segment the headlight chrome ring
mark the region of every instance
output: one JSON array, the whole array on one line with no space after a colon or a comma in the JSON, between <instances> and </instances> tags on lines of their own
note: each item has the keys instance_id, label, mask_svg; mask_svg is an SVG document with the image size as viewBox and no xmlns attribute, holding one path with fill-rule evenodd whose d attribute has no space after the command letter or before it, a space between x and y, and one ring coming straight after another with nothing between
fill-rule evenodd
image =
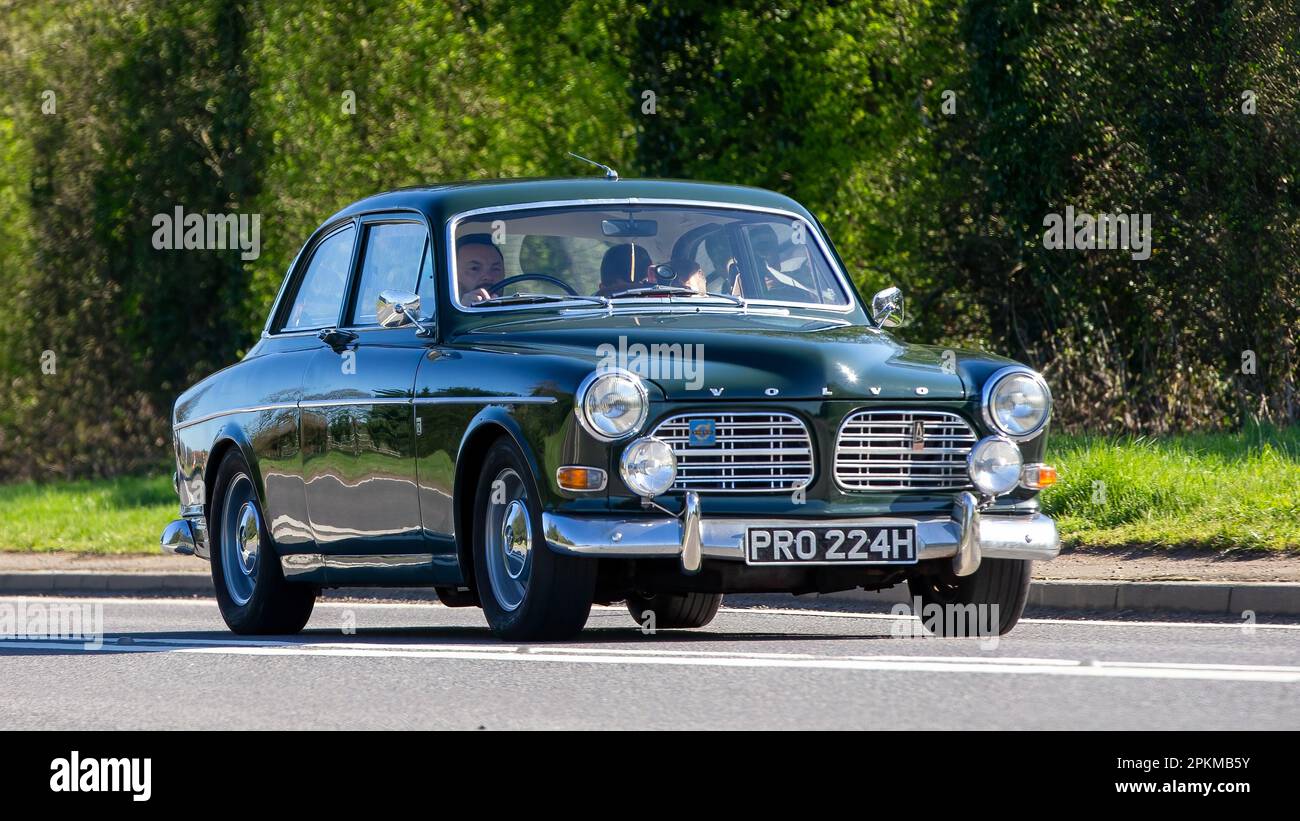
<instances>
[{"instance_id":1,"label":"headlight chrome ring","mask_svg":"<svg viewBox=\"0 0 1300 821\"><path fill-rule=\"evenodd\" d=\"M1043 431L1050 419L1052 401L1050 389L1040 374L1024 366L1012 365L1001 369L992 374L985 382L981 399L981 412L984 420L990 429L999 435L1015 441L1025 441L1033 438ZM1042 417L1035 424L1023 431L1010 430L999 422L995 407L997 390L1001 383L1014 376L1025 377L1032 381L1042 392L1044 400L1044 409Z\"/></svg>"},{"instance_id":2,"label":"headlight chrome ring","mask_svg":"<svg viewBox=\"0 0 1300 821\"><path fill-rule=\"evenodd\" d=\"M594 371L585 378L579 386L575 396L575 413L581 427L592 436L602 442L615 442L636 434L644 424L648 416L649 406L648 394L642 379L632 372L619 368L603 368ZM632 409L633 416L630 424L620 430L606 430L589 416L588 400L603 380L618 380L630 388L636 407Z\"/></svg>"}]
</instances>

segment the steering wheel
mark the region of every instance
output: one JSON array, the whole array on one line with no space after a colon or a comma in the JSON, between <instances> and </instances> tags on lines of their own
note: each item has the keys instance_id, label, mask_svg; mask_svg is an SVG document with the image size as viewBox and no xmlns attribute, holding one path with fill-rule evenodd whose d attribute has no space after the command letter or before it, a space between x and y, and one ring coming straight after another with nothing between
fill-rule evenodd
<instances>
[{"instance_id":1,"label":"steering wheel","mask_svg":"<svg viewBox=\"0 0 1300 821\"><path fill-rule=\"evenodd\" d=\"M524 273L518 275L507 277L485 288L489 294L498 295L507 287L519 282L533 280L542 281L560 288L571 296L577 296L577 292L569 284L558 278L547 274L529 273Z\"/></svg>"}]
</instances>

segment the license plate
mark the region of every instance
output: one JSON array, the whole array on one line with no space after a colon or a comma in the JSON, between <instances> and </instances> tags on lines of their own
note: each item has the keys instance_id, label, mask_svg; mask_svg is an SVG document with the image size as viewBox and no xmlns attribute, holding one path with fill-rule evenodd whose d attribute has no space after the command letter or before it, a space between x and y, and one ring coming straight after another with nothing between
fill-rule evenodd
<instances>
[{"instance_id":1,"label":"license plate","mask_svg":"<svg viewBox=\"0 0 1300 821\"><path fill-rule=\"evenodd\" d=\"M749 527L746 531L746 564L793 565L804 564L837 565L890 565L913 564L917 562L915 527L909 526L874 526L852 527L809 526L801 528Z\"/></svg>"}]
</instances>

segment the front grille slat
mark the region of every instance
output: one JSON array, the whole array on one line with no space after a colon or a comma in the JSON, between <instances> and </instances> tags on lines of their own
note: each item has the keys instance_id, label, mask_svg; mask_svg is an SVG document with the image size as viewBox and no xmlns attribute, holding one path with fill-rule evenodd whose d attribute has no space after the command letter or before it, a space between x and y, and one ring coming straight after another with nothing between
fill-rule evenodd
<instances>
[{"instance_id":1,"label":"front grille slat","mask_svg":"<svg viewBox=\"0 0 1300 821\"><path fill-rule=\"evenodd\" d=\"M714 493L739 492L790 492L809 486L814 472L814 460L810 433L805 424L792 414L777 412L734 412L722 413L692 412L668 417L655 428L653 435L669 444L678 460L678 477L672 489ZM715 442L708 446L691 446L690 429L692 420L712 420L715 428Z\"/></svg>"},{"instance_id":2,"label":"front grille slat","mask_svg":"<svg viewBox=\"0 0 1300 821\"><path fill-rule=\"evenodd\" d=\"M935 490L959 490L970 486L966 468L966 455L978 439L969 424L957 414L941 411L859 410L850 415L841 426L837 439L834 475L838 486L850 491ZM914 425L919 422L923 424L924 435L921 449L914 449L912 440Z\"/></svg>"}]
</instances>

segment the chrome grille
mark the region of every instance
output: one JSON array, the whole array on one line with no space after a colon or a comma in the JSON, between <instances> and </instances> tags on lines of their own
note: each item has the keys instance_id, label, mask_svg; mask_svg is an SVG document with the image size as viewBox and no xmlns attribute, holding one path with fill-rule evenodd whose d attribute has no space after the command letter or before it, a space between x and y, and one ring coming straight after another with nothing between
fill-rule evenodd
<instances>
[{"instance_id":1,"label":"chrome grille","mask_svg":"<svg viewBox=\"0 0 1300 821\"><path fill-rule=\"evenodd\" d=\"M705 492L789 492L810 485L813 474L813 458L810 434L803 422L791 414L756 412L724 413L695 412L675 415L661 422L652 434L672 446L678 465L678 477L672 489ZM712 420L716 440L710 445L691 444L691 424L693 420Z\"/></svg>"},{"instance_id":2,"label":"chrome grille","mask_svg":"<svg viewBox=\"0 0 1300 821\"><path fill-rule=\"evenodd\" d=\"M851 414L841 426L836 445L835 478L841 489L858 491L887 490L940 490L959 489L970 486L966 466L967 454L978 439L969 424L958 414L939 411L863 410ZM924 431L918 449L914 433Z\"/></svg>"}]
</instances>

